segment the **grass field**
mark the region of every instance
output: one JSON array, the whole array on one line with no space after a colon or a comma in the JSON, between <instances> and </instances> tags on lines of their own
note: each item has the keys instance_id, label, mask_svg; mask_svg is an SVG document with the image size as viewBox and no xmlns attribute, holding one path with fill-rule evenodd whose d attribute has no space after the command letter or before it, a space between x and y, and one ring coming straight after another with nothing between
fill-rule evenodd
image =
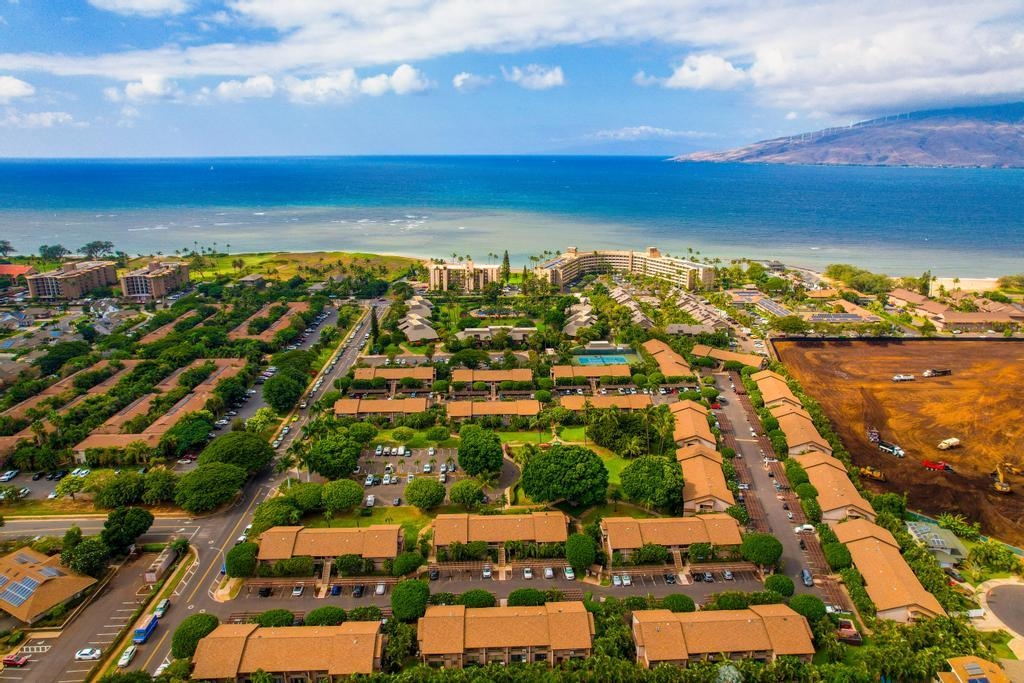
<instances>
[{"instance_id":1,"label":"grass field","mask_svg":"<svg viewBox=\"0 0 1024 683\"><path fill-rule=\"evenodd\" d=\"M544 431L521 431L503 432L501 431L495 432L503 443L514 444L518 444L531 443L536 444L550 442L550 431Z\"/></svg>"},{"instance_id":2,"label":"grass field","mask_svg":"<svg viewBox=\"0 0 1024 683\"><path fill-rule=\"evenodd\" d=\"M386 524L398 524L402 526L407 540L417 537L422 529L431 522L431 517L411 506L391 506L389 501L380 500L378 505L373 508L371 516L362 516L357 513L352 513L327 520L321 515L312 515L304 518L302 524L309 527L322 528L347 528Z\"/></svg>"},{"instance_id":3,"label":"grass field","mask_svg":"<svg viewBox=\"0 0 1024 683\"><path fill-rule=\"evenodd\" d=\"M224 274L230 275L263 274L277 279L286 280L297 274L313 279L342 274L341 267L348 269L353 263L370 268L376 272L382 264L388 271L384 279L394 280L406 271L416 260L403 257L362 253L338 252L277 253L232 254L206 258L209 266L191 270L192 280L209 279L215 275ZM139 267L149 261L148 257L133 260L130 264L131 268ZM241 269L235 268L233 263L240 260L245 264Z\"/></svg>"},{"instance_id":4,"label":"grass field","mask_svg":"<svg viewBox=\"0 0 1024 683\"><path fill-rule=\"evenodd\" d=\"M426 430L415 430L414 437L410 440L401 445L411 448L426 448L430 446L449 448L453 448L458 446L459 441L458 437L454 437L438 442L428 440L426 436ZM381 430L373 441L373 445L379 443L385 445L397 445L401 443L393 439L393 430Z\"/></svg>"},{"instance_id":5,"label":"grass field","mask_svg":"<svg viewBox=\"0 0 1024 683\"><path fill-rule=\"evenodd\" d=\"M559 436L563 441L575 443L583 443L585 440L585 426L575 426L573 427L563 427L559 433Z\"/></svg>"}]
</instances>

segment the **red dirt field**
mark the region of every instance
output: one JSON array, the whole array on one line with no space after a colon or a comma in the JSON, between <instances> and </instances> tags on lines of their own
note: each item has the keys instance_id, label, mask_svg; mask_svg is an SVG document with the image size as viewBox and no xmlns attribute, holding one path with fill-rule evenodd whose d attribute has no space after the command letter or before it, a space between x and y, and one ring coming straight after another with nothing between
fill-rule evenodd
<instances>
[{"instance_id":1,"label":"red dirt field","mask_svg":"<svg viewBox=\"0 0 1024 683\"><path fill-rule=\"evenodd\" d=\"M872 490L907 491L911 508L933 515L943 512L962 512L968 519L981 521L984 531L1014 544L1024 546L1024 477L1006 473L1012 492L1008 495L993 492L990 474L1001 461L1024 467L1024 343L1012 341L778 341L773 343L780 359L809 394L820 402L857 465L875 465L887 475L887 483L863 480ZM868 428L877 427L883 440L898 443L907 453L902 460L880 451L868 438ZM952 474L927 470L920 464L923 459L947 461L956 470ZM936 444L952 436L961 439L961 447L942 452ZM929 368L954 370L951 376L924 379L922 372ZM896 383L891 379L894 374L915 374L915 381Z\"/></svg>"}]
</instances>

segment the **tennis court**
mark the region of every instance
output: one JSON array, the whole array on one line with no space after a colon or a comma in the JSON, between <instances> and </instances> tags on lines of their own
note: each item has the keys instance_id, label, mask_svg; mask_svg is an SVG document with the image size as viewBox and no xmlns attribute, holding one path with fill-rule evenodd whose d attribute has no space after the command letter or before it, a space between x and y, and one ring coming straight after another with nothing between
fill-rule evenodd
<instances>
[{"instance_id":1,"label":"tennis court","mask_svg":"<svg viewBox=\"0 0 1024 683\"><path fill-rule=\"evenodd\" d=\"M618 365L627 364L626 356L622 355L581 355L575 357L580 366L609 365Z\"/></svg>"}]
</instances>

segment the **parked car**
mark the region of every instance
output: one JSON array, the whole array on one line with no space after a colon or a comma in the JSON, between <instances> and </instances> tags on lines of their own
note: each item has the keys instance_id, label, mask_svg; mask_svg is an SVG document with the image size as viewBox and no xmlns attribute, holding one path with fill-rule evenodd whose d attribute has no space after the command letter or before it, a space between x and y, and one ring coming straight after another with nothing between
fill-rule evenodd
<instances>
[{"instance_id":1,"label":"parked car","mask_svg":"<svg viewBox=\"0 0 1024 683\"><path fill-rule=\"evenodd\" d=\"M13 654L4 656L2 662L5 667L9 666L12 667L21 667L27 664L31 660L27 655Z\"/></svg>"},{"instance_id":2,"label":"parked car","mask_svg":"<svg viewBox=\"0 0 1024 683\"><path fill-rule=\"evenodd\" d=\"M805 568L801 570L801 579L803 584L807 587L814 587L813 577L809 569Z\"/></svg>"},{"instance_id":3,"label":"parked car","mask_svg":"<svg viewBox=\"0 0 1024 683\"><path fill-rule=\"evenodd\" d=\"M97 648L86 648L80 650L75 653L75 660L84 661L99 660L101 656L101 650Z\"/></svg>"},{"instance_id":4,"label":"parked car","mask_svg":"<svg viewBox=\"0 0 1024 683\"><path fill-rule=\"evenodd\" d=\"M16 478L21 471L17 469L13 469L4 472L0 477L0 482L8 482Z\"/></svg>"},{"instance_id":5,"label":"parked car","mask_svg":"<svg viewBox=\"0 0 1024 683\"><path fill-rule=\"evenodd\" d=\"M375 507L375 495L371 494L367 496L365 503L365 507L370 508Z\"/></svg>"},{"instance_id":6,"label":"parked car","mask_svg":"<svg viewBox=\"0 0 1024 683\"><path fill-rule=\"evenodd\" d=\"M258 591L258 596L262 598L271 597L273 590L271 587L261 587Z\"/></svg>"},{"instance_id":7,"label":"parked car","mask_svg":"<svg viewBox=\"0 0 1024 683\"><path fill-rule=\"evenodd\" d=\"M299 585L294 586L291 593L292 597L299 597L303 595L304 589L303 585L299 584Z\"/></svg>"},{"instance_id":8,"label":"parked car","mask_svg":"<svg viewBox=\"0 0 1024 683\"><path fill-rule=\"evenodd\" d=\"M490 565L484 565L482 572L482 579L492 579L492 569Z\"/></svg>"},{"instance_id":9,"label":"parked car","mask_svg":"<svg viewBox=\"0 0 1024 683\"><path fill-rule=\"evenodd\" d=\"M712 583L714 582L714 578L712 573L710 572L704 572L703 575L703 580L708 583Z\"/></svg>"},{"instance_id":10,"label":"parked car","mask_svg":"<svg viewBox=\"0 0 1024 683\"><path fill-rule=\"evenodd\" d=\"M723 578L726 580L733 580L734 578L733 572L729 570L725 570L724 572L723 570Z\"/></svg>"},{"instance_id":11,"label":"parked car","mask_svg":"<svg viewBox=\"0 0 1024 683\"><path fill-rule=\"evenodd\" d=\"M675 585L677 582L676 574L672 573L666 573L663 577L667 585Z\"/></svg>"},{"instance_id":12,"label":"parked car","mask_svg":"<svg viewBox=\"0 0 1024 683\"><path fill-rule=\"evenodd\" d=\"M612 576L612 580L613 586L618 587L622 586L622 580L620 576L616 574Z\"/></svg>"},{"instance_id":13,"label":"parked car","mask_svg":"<svg viewBox=\"0 0 1024 683\"><path fill-rule=\"evenodd\" d=\"M386 591L386 584L382 583L377 583L375 590L375 595L380 596L384 595Z\"/></svg>"},{"instance_id":14,"label":"parked car","mask_svg":"<svg viewBox=\"0 0 1024 683\"><path fill-rule=\"evenodd\" d=\"M372 486L374 482L374 478L372 474L367 474L367 475L364 481L364 486Z\"/></svg>"},{"instance_id":15,"label":"parked car","mask_svg":"<svg viewBox=\"0 0 1024 683\"><path fill-rule=\"evenodd\" d=\"M575 580L575 574L574 569L570 566L566 566L563 570L563 574L567 580Z\"/></svg>"},{"instance_id":16,"label":"parked car","mask_svg":"<svg viewBox=\"0 0 1024 683\"><path fill-rule=\"evenodd\" d=\"M365 586L361 584L358 584L353 587L352 593L352 597L357 598L361 598L365 591Z\"/></svg>"},{"instance_id":17,"label":"parked car","mask_svg":"<svg viewBox=\"0 0 1024 683\"><path fill-rule=\"evenodd\" d=\"M555 576L553 567L545 567L543 571L544 577L546 579L553 579Z\"/></svg>"},{"instance_id":18,"label":"parked car","mask_svg":"<svg viewBox=\"0 0 1024 683\"><path fill-rule=\"evenodd\" d=\"M438 568L430 568L429 573L428 571L429 580L434 581L438 580L440 575Z\"/></svg>"},{"instance_id":19,"label":"parked car","mask_svg":"<svg viewBox=\"0 0 1024 683\"><path fill-rule=\"evenodd\" d=\"M625 574L623 575L622 576L622 585L626 587L631 586L632 584L632 580L630 575L626 574Z\"/></svg>"},{"instance_id":20,"label":"parked car","mask_svg":"<svg viewBox=\"0 0 1024 683\"><path fill-rule=\"evenodd\" d=\"M526 567L523 571L523 578L528 580L533 579L533 572L532 568L528 567Z\"/></svg>"},{"instance_id":21,"label":"parked car","mask_svg":"<svg viewBox=\"0 0 1024 683\"><path fill-rule=\"evenodd\" d=\"M943 572L949 577L958 582L964 582L964 577L952 567L944 567Z\"/></svg>"},{"instance_id":22,"label":"parked car","mask_svg":"<svg viewBox=\"0 0 1024 683\"><path fill-rule=\"evenodd\" d=\"M338 584L332 584L330 590L331 596L340 596L342 592L342 587Z\"/></svg>"}]
</instances>

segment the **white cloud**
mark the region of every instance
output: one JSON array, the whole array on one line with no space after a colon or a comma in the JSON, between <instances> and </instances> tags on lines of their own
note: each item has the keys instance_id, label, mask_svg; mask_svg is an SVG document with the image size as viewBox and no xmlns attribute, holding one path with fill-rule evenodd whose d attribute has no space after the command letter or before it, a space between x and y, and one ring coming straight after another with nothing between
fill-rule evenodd
<instances>
[{"instance_id":1,"label":"white cloud","mask_svg":"<svg viewBox=\"0 0 1024 683\"><path fill-rule=\"evenodd\" d=\"M220 99L231 101L240 101L253 98L268 98L273 96L277 89L274 79L267 75L252 76L244 81L232 80L219 83L213 91Z\"/></svg>"},{"instance_id":2,"label":"white cloud","mask_svg":"<svg viewBox=\"0 0 1024 683\"><path fill-rule=\"evenodd\" d=\"M4 117L0 119L0 127L29 128L50 128L63 125L84 125L76 123L72 115L66 112L49 111L24 113L8 108Z\"/></svg>"},{"instance_id":3,"label":"white cloud","mask_svg":"<svg viewBox=\"0 0 1024 683\"><path fill-rule=\"evenodd\" d=\"M629 141L667 139L697 139L715 137L715 133L689 130L675 130L645 125L602 130L586 136L588 139L608 141Z\"/></svg>"},{"instance_id":4,"label":"white cloud","mask_svg":"<svg viewBox=\"0 0 1024 683\"><path fill-rule=\"evenodd\" d=\"M155 16L181 14L189 9L191 3L187 0L89 0L90 4L99 9L127 15Z\"/></svg>"},{"instance_id":5,"label":"white cloud","mask_svg":"<svg viewBox=\"0 0 1024 683\"><path fill-rule=\"evenodd\" d=\"M492 0L485 2L450 0L229 0L222 3L238 32L237 42L194 45L169 44L149 49L124 49L96 55L30 52L0 55L0 62L9 73L41 71L61 76L94 76L129 82L151 73L180 81L187 78L245 79L267 73L276 79L424 61L446 55L497 53L505 55L568 46L641 45L654 42L657 52L675 51L682 66L667 76L638 74L637 82L689 88L747 87L754 99L785 111L843 113L908 109L922 105L1024 98L1024 27L1019 0L900 0L864 0L855 3L832 0L779 0L770 4L732 0L710 3L655 0ZM101 4L136 11L172 11L192 0L93 0Z\"/></svg>"},{"instance_id":6,"label":"white cloud","mask_svg":"<svg viewBox=\"0 0 1024 683\"><path fill-rule=\"evenodd\" d=\"M466 93L478 90L491 84L494 80L494 76L483 76L463 71L457 74L453 77L452 82L453 87L460 92Z\"/></svg>"},{"instance_id":7,"label":"white cloud","mask_svg":"<svg viewBox=\"0 0 1024 683\"><path fill-rule=\"evenodd\" d=\"M402 64L390 74L384 73L360 79L353 69L347 69L328 75L306 79L290 77L285 79L284 88L293 101L311 103L346 100L360 94L377 97L390 93L401 95L422 93L434 87L433 83L419 70L408 64Z\"/></svg>"},{"instance_id":8,"label":"white cloud","mask_svg":"<svg viewBox=\"0 0 1024 683\"><path fill-rule=\"evenodd\" d=\"M634 82L640 85L647 86L657 84L669 89L710 89L725 90L735 88L748 82L750 77L748 73L719 56L710 54L688 55L683 62L675 68L672 74L665 78L650 76L641 71L634 76Z\"/></svg>"},{"instance_id":9,"label":"white cloud","mask_svg":"<svg viewBox=\"0 0 1024 683\"><path fill-rule=\"evenodd\" d=\"M35 88L30 84L17 78L10 76L0 76L0 103L7 103L14 99L32 96L35 94Z\"/></svg>"},{"instance_id":10,"label":"white cloud","mask_svg":"<svg viewBox=\"0 0 1024 683\"><path fill-rule=\"evenodd\" d=\"M531 64L523 68L515 66L510 69L502 68L502 73L506 81L515 83L526 89L535 90L544 90L565 85L565 79L561 66L549 67L535 64Z\"/></svg>"},{"instance_id":11,"label":"white cloud","mask_svg":"<svg viewBox=\"0 0 1024 683\"><path fill-rule=\"evenodd\" d=\"M103 90L103 94L109 101L118 102L142 103L160 100L176 100L182 97L183 93L174 82L161 75L145 75L138 81L130 82L125 85L123 90L115 87L108 87Z\"/></svg>"},{"instance_id":12,"label":"white cloud","mask_svg":"<svg viewBox=\"0 0 1024 683\"><path fill-rule=\"evenodd\" d=\"M786 121L787 120L795 120L799 118L799 114L795 111L789 111L785 116Z\"/></svg>"}]
</instances>

